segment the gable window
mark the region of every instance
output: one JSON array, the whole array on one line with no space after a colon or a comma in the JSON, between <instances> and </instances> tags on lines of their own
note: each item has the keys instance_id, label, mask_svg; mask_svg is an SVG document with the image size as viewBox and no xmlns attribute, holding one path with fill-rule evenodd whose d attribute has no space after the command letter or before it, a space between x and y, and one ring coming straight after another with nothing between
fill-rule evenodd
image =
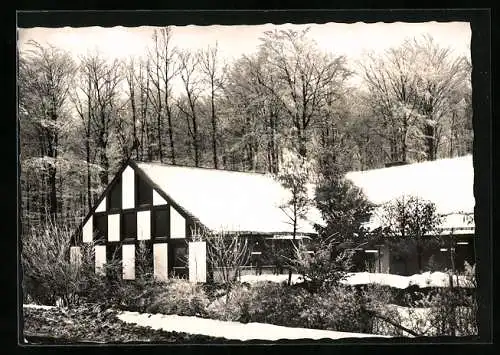
<instances>
[{"instance_id":1,"label":"gable window","mask_svg":"<svg viewBox=\"0 0 500 355\"><path fill-rule=\"evenodd\" d=\"M132 212L128 212L122 213L121 226L120 230L121 232L121 240L130 239L134 239L136 238L137 230L137 220L136 213L137 212L133 211Z\"/></svg>"},{"instance_id":2,"label":"gable window","mask_svg":"<svg viewBox=\"0 0 500 355\"><path fill-rule=\"evenodd\" d=\"M93 224L94 228L94 240L104 240L107 238L108 230L108 219L106 214L97 214L93 216L94 222Z\"/></svg>"},{"instance_id":3,"label":"gable window","mask_svg":"<svg viewBox=\"0 0 500 355\"><path fill-rule=\"evenodd\" d=\"M154 209L152 212L152 225L153 229L152 231L152 235L157 238L167 238L169 235L169 218L170 220L169 208L162 208L160 209Z\"/></svg>"},{"instance_id":4,"label":"gable window","mask_svg":"<svg viewBox=\"0 0 500 355\"><path fill-rule=\"evenodd\" d=\"M118 210L122 208L122 187L121 178L118 178L114 187L111 189L108 200L108 210L113 211L114 211Z\"/></svg>"},{"instance_id":5,"label":"gable window","mask_svg":"<svg viewBox=\"0 0 500 355\"><path fill-rule=\"evenodd\" d=\"M135 178L136 200L137 206L145 206L152 205L153 201L153 188L137 174L136 173Z\"/></svg>"}]
</instances>

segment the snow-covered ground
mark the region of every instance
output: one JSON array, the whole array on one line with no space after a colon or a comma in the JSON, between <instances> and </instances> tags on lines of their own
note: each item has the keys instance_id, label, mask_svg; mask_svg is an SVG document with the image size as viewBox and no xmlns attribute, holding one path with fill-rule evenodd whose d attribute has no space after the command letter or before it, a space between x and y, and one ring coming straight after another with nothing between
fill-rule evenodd
<instances>
[{"instance_id":1,"label":"snow-covered ground","mask_svg":"<svg viewBox=\"0 0 500 355\"><path fill-rule=\"evenodd\" d=\"M165 331L170 331L183 332L191 334L198 334L216 337L222 337L231 340L264 340L275 341L281 339L333 339L371 337L384 337L378 335L358 333L353 333L301 328L293 328L261 323L249 323L245 324L237 322L232 322L184 316L140 313L136 312L122 312L117 317L125 322L136 324L140 326L149 326L154 329L162 329Z\"/></svg>"},{"instance_id":2,"label":"snow-covered ground","mask_svg":"<svg viewBox=\"0 0 500 355\"><path fill-rule=\"evenodd\" d=\"M445 273L440 272L417 274L410 276L403 276L391 274L362 272L349 274L346 279L341 282L350 285L375 284L383 285L401 289L403 289L413 285L417 285L421 288L430 287L445 287L449 286L449 275ZM288 280L288 274L280 275L247 275L241 276L241 282L246 282L250 283L263 282L267 281L280 283ZM455 276L453 281L461 287L473 287L464 276ZM292 274L292 284L299 283L303 281L302 275Z\"/></svg>"},{"instance_id":3,"label":"snow-covered ground","mask_svg":"<svg viewBox=\"0 0 500 355\"><path fill-rule=\"evenodd\" d=\"M276 275L272 274L263 274L261 275L245 275L241 276L240 281L250 283L265 282L269 281L270 282L280 283L288 281L288 274L280 274ZM297 274L292 274L292 278L291 282L294 284L303 282L302 276Z\"/></svg>"},{"instance_id":4,"label":"snow-covered ground","mask_svg":"<svg viewBox=\"0 0 500 355\"><path fill-rule=\"evenodd\" d=\"M403 276L391 274L362 272L360 273L354 273L349 275L343 282L350 285L369 284L378 284L403 289L413 285L417 285L421 288L430 287L445 287L449 286L449 274L442 272L436 272L432 273L428 272L420 274L415 274L411 276ZM461 287L473 287L464 276L458 275L453 276L453 282Z\"/></svg>"},{"instance_id":5,"label":"snow-covered ground","mask_svg":"<svg viewBox=\"0 0 500 355\"><path fill-rule=\"evenodd\" d=\"M56 307L54 306L40 305L34 304L23 304L23 307L26 308L43 309L52 309Z\"/></svg>"}]
</instances>

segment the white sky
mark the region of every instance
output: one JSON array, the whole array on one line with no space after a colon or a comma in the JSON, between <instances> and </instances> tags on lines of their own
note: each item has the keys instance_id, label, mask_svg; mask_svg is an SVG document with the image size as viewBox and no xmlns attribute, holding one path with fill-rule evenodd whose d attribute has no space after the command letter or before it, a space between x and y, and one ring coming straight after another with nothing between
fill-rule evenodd
<instances>
[{"instance_id":1,"label":"white sky","mask_svg":"<svg viewBox=\"0 0 500 355\"><path fill-rule=\"evenodd\" d=\"M367 24L359 22L352 24L333 23L300 25L287 24L279 25L267 24L263 25L211 26L173 26L173 44L182 48L198 49L218 43L221 54L229 61L245 53L254 52L264 31L274 29L301 29L308 26L311 28L308 36L316 41L322 49L338 54L344 54L353 59L358 59L365 50L379 51L400 44L405 38L419 36L429 32L440 45L452 47L457 55L470 55L470 43L471 33L470 26L467 22L381 23ZM144 54L145 47L150 41L154 27L143 26L134 28L118 27L109 28L97 27L67 28L35 28L19 30L19 46L22 51L26 42L31 39L44 43L49 43L69 51L78 56L96 48L104 55L113 58Z\"/></svg>"},{"instance_id":2,"label":"white sky","mask_svg":"<svg viewBox=\"0 0 500 355\"><path fill-rule=\"evenodd\" d=\"M308 37L315 40L321 49L336 55L345 55L352 70L355 62L360 59L365 51L379 52L402 43L404 39L430 34L436 42L445 47L450 47L456 55L464 55L470 58L470 47L471 31L469 23L463 22L381 23L383 22L368 24L360 22L352 24L338 23L314 24L250 25L172 26L172 45L186 49L200 49L218 43L219 53L225 63L230 62L243 54L249 54L256 51L264 31L276 29L289 29L300 30L310 26ZM110 59L145 55L147 46L152 44L152 34L155 27L145 26L132 28L118 26L109 28L102 27L60 28L39 28L19 29L19 39L18 46L21 52L25 47L27 41L34 40L42 44L48 43L73 53L75 59L97 49L101 55ZM361 81L360 77L354 75L350 80L351 85L359 85ZM173 81L174 91L181 90L180 82Z\"/></svg>"}]
</instances>

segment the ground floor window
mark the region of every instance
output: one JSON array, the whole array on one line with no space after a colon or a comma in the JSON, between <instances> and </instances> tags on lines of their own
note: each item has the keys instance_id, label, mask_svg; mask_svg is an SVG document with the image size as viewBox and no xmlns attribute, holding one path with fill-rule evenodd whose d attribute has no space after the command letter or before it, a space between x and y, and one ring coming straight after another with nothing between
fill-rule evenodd
<instances>
[{"instance_id":1,"label":"ground floor window","mask_svg":"<svg viewBox=\"0 0 500 355\"><path fill-rule=\"evenodd\" d=\"M186 278L188 274L188 252L187 245L185 241L172 241L172 239L169 243L169 268L170 272L173 276Z\"/></svg>"}]
</instances>

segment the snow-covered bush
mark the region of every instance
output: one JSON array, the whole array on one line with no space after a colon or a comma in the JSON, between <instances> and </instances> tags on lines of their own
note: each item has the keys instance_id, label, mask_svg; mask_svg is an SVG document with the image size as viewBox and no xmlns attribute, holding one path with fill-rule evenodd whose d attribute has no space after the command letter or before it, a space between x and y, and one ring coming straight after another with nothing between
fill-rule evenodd
<instances>
[{"instance_id":1,"label":"snow-covered bush","mask_svg":"<svg viewBox=\"0 0 500 355\"><path fill-rule=\"evenodd\" d=\"M209 299L201 286L182 279L171 278L159 288L159 293L153 296L150 304L146 306L146 312L152 313L174 314L188 316L206 316L206 310L210 302Z\"/></svg>"},{"instance_id":2,"label":"snow-covered bush","mask_svg":"<svg viewBox=\"0 0 500 355\"><path fill-rule=\"evenodd\" d=\"M234 284L229 292L225 294L222 294L211 303L207 308L208 315L211 318L227 321L237 321L247 323L250 319L250 308L252 301L252 290L247 286L243 284Z\"/></svg>"},{"instance_id":3,"label":"snow-covered bush","mask_svg":"<svg viewBox=\"0 0 500 355\"><path fill-rule=\"evenodd\" d=\"M63 305L68 306L77 305L82 299L102 299L105 286L105 280L102 276L94 274L93 251L93 244L86 245L81 247L81 261L78 267L70 262L70 254L72 231L66 226L60 226L51 221L47 220L42 228L32 229L22 234L22 250L21 257L23 294L34 302L49 305L56 305L57 300L62 300ZM112 268L113 264L107 267Z\"/></svg>"}]
</instances>

